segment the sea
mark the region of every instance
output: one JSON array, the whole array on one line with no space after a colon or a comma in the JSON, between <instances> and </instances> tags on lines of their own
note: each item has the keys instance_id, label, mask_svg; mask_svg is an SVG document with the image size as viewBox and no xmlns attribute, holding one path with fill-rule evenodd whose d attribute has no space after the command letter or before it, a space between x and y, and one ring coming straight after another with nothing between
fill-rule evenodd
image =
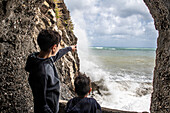
<instances>
[{"instance_id":1,"label":"sea","mask_svg":"<svg viewBox=\"0 0 170 113\"><path fill-rule=\"evenodd\" d=\"M134 111L141 112L145 111L149 112L151 100L153 74L153 72L155 64L155 53L156 49L154 48L135 48L115 47L89 47L88 49L79 51L80 63L80 71L86 74L91 78L92 82L95 82L99 87L99 91L95 90L89 95L92 96L99 102L102 107L106 107L109 108L130 111Z\"/></svg>"}]
</instances>

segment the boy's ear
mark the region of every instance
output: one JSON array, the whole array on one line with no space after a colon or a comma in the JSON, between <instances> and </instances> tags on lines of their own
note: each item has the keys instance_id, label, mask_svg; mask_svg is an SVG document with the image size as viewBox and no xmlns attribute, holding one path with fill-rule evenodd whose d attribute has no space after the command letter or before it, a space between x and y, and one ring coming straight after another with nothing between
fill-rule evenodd
<instances>
[{"instance_id":1,"label":"boy's ear","mask_svg":"<svg viewBox=\"0 0 170 113\"><path fill-rule=\"evenodd\" d=\"M52 54L55 53L56 49L57 49L57 45L55 44L51 47L52 51Z\"/></svg>"},{"instance_id":2,"label":"boy's ear","mask_svg":"<svg viewBox=\"0 0 170 113\"><path fill-rule=\"evenodd\" d=\"M52 50L56 49L57 45L55 43L52 47Z\"/></svg>"},{"instance_id":3,"label":"boy's ear","mask_svg":"<svg viewBox=\"0 0 170 113\"><path fill-rule=\"evenodd\" d=\"M92 90L92 88L90 88L89 93L89 95Z\"/></svg>"}]
</instances>

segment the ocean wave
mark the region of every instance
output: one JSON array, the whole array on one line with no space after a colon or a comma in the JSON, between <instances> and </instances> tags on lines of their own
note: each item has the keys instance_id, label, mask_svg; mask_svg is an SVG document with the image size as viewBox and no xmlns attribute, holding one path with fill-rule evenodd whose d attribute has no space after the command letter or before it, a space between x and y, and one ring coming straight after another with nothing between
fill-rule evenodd
<instances>
[{"instance_id":1,"label":"ocean wave","mask_svg":"<svg viewBox=\"0 0 170 113\"><path fill-rule=\"evenodd\" d=\"M110 47L89 47L92 49L105 50L116 50L116 48Z\"/></svg>"},{"instance_id":2,"label":"ocean wave","mask_svg":"<svg viewBox=\"0 0 170 113\"><path fill-rule=\"evenodd\" d=\"M154 51L157 49L155 48L130 48L116 47L90 47L91 49L102 50L123 50L136 51Z\"/></svg>"},{"instance_id":3,"label":"ocean wave","mask_svg":"<svg viewBox=\"0 0 170 113\"><path fill-rule=\"evenodd\" d=\"M131 68L133 68L133 71L131 73L130 68L125 69L124 66L129 66L129 64L127 65L126 59L123 60L121 57L120 60L116 59L112 59L110 61L114 60L115 61L116 60L115 65L109 65L107 62L106 65L105 65L99 62L103 62L99 59L98 55L97 57L92 55L88 57L88 54L84 55L84 51L81 53L83 53L80 59L81 60L80 71L85 73L90 77L91 81L95 82L97 85L97 89L99 85L99 91L93 88L94 92L89 96L93 96L100 104L103 107L113 108L118 109L125 110L142 112L144 110L149 112L151 94L152 90L152 80L141 70L139 70L140 72L134 70L133 66L135 65L136 67L140 68L136 63L132 64ZM127 51L127 49L131 50L135 50L137 49L139 50L144 48L130 48L98 47L90 47L90 49L95 49L95 54L96 50L99 54L102 51L104 56L106 54L105 52L109 55L111 55L112 56L108 58L113 58L112 54L107 53L115 53L112 51L115 51L116 55L120 56L119 55L125 52L126 53L135 53L132 51ZM136 60L136 62L141 62L141 58L140 58ZM106 67L113 66L110 70ZM116 50L126 50L124 51L120 51L120 53ZM124 62L123 67L121 67L121 63ZM103 51L101 50L107 50L109 51ZM142 51L138 52L136 53L142 53L140 52ZM130 60L128 56L128 60ZM146 50L146 48L143 49Z\"/></svg>"}]
</instances>

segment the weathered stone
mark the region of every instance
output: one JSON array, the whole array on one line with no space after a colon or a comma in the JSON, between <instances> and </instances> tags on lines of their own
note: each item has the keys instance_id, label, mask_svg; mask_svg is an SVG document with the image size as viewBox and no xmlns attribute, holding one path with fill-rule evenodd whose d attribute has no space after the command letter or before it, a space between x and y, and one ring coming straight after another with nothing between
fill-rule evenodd
<instances>
[{"instance_id":1,"label":"weathered stone","mask_svg":"<svg viewBox=\"0 0 170 113\"><path fill-rule=\"evenodd\" d=\"M56 24L56 20L54 8L55 6L53 0L28 0L24 1L20 0L1 0L0 3L0 44L0 113L13 113L17 112L21 113L28 112L33 112L33 100L32 93L30 87L28 83L28 73L26 73L24 69L27 57L31 53L35 51L39 51L39 47L38 47L36 39L39 32L43 29L52 29L60 32L65 30L65 33L59 33L63 35L62 42L63 47L70 46L71 43L77 44L77 39L74 35L70 35L70 37L64 36L70 34L69 30L63 27L61 31ZM68 99L73 97L72 91L70 89L73 87L71 82L69 81L75 77L79 70L79 61L77 53L71 53L70 51L69 55L64 56L63 58L56 63L59 72L59 76L62 82L61 93L63 99ZM67 42L63 41L65 37L74 39L74 42ZM77 64L77 68L75 68L74 64ZM59 21L64 21L63 19Z\"/></svg>"},{"instance_id":2,"label":"weathered stone","mask_svg":"<svg viewBox=\"0 0 170 113\"><path fill-rule=\"evenodd\" d=\"M31 91L27 81L28 77L28 73L25 72L24 68L25 64L28 54L39 50L36 40L38 33L43 29L52 29L58 31L62 35L62 39L61 43L62 47L64 47L77 44L77 39L73 33L73 26L70 17L69 12L66 7L63 0L57 0L57 7L59 11L59 15L57 18L55 17L56 11L54 11L55 7L55 3L51 0L1 0L0 3L0 69L0 110L2 113L29 112L33 112L33 100ZM159 36L157 42L158 47L156 51L156 64L154 72L153 89L151 107L151 113L170 113L170 0L144 0L149 9L151 14L154 19L155 27L159 32ZM79 70L79 61L77 53L69 53L59 60L56 64L61 82L61 99L67 100L75 96L72 90L74 86L73 85L74 79L77 74ZM130 112L108 109L103 107L103 113L130 113ZM143 91L139 91L139 95L147 92ZM62 104L60 104L61 110L63 110Z\"/></svg>"},{"instance_id":3,"label":"weathered stone","mask_svg":"<svg viewBox=\"0 0 170 113\"><path fill-rule=\"evenodd\" d=\"M157 40L156 61L156 64L154 72L153 86L153 90L151 102L151 113L170 113L170 1L168 0L144 0L144 1L148 7L153 18L155 23L155 27L159 32L159 36Z\"/></svg>"}]
</instances>

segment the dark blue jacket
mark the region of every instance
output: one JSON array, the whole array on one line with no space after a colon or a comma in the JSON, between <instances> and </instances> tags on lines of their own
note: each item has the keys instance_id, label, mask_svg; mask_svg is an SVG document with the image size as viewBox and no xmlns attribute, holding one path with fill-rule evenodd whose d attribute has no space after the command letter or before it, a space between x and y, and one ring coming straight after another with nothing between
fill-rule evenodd
<instances>
[{"instance_id":1,"label":"dark blue jacket","mask_svg":"<svg viewBox=\"0 0 170 113\"><path fill-rule=\"evenodd\" d=\"M60 85L60 81L55 67L54 62L60 58L69 51L73 50L72 49L71 47L66 47L68 48L60 49L56 55L49 58L43 59L44 58L39 58L36 56L40 53L34 53L28 56L28 57L25 69L28 73L29 71L29 76L28 80L31 87L34 99L34 112L37 113L58 113L59 109L59 103Z\"/></svg>"},{"instance_id":2,"label":"dark blue jacket","mask_svg":"<svg viewBox=\"0 0 170 113\"><path fill-rule=\"evenodd\" d=\"M67 113L103 113L101 112L101 108L100 106L94 98L82 98L76 97L68 101L65 111Z\"/></svg>"}]
</instances>

